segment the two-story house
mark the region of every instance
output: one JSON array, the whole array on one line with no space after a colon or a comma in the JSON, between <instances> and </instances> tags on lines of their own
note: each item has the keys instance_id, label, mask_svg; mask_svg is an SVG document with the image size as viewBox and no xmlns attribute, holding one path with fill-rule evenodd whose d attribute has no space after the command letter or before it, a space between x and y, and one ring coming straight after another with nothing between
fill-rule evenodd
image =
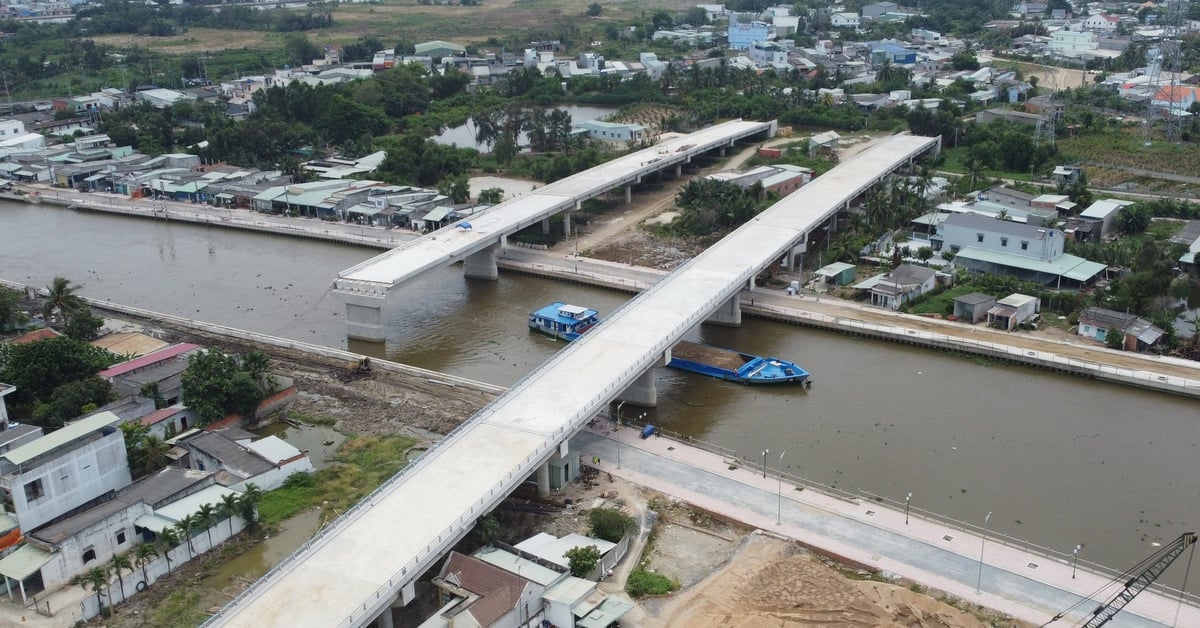
<instances>
[{"instance_id":1,"label":"two-story house","mask_svg":"<svg viewBox=\"0 0 1200 628\"><path fill-rule=\"evenodd\" d=\"M130 484L131 478L123 434L118 426L124 420L110 412L101 412L75 422L33 441L0 454L0 488L4 489L4 512L16 518L22 530L30 531L74 509L110 494Z\"/></svg>"},{"instance_id":2,"label":"two-story house","mask_svg":"<svg viewBox=\"0 0 1200 628\"><path fill-rule=\"evenodd\" d=\"M953 214L944 221L931 239L934 250L948 250L954 254L953 264L977 272L1010 275L1023 279L1048 284L1075 286L1088 284L1104 271L1105 265L1064 253L1065 239L1063 232L1053 228L1026 224L973 214Z\"/></svg>"}]
</instances>

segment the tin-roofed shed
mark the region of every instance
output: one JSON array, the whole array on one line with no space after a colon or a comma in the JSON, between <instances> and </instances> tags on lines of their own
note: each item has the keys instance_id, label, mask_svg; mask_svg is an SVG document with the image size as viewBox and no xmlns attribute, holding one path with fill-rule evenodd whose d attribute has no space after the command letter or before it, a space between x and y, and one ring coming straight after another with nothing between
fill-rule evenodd
<instances>
[{"instance_id":1,"label":"tin-roofed shed","mask_svg":"<svg viewBox=\"0 0 1200 628\"><path fill-rule=\"evenodd\" d=\"M851 264L839 262L835 262L825 266L817 270L816 273L821 278L824 284L842 286L848 285L854 281L856 277L856 267Z\"/></svg>"},{"instance_id":2,"label":"tin-roofed shed","mask_svg":"<svg viewBox=\"0 0 1200 628\"><path fill-rule=\"evenodd\" d=\"M972 323L976 323L987 318L988 312L995 304L995 297L981 293L973 292L954 298L954 305L953 314L956 319Z\"/></svg>"}]
</instances>

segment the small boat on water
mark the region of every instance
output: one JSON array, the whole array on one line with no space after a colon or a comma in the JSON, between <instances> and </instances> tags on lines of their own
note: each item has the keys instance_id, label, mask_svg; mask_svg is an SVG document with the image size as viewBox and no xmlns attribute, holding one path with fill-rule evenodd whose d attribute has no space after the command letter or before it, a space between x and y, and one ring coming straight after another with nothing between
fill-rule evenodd
<instances>
[{"instance_id":1,"label":"small boat on water","mask_svg":"<svg viewBox=\"0 0 1200 628\"><path fill-rule=\"evenodd\" d=\"M671 359L667 366L721 379L747 384L776 384L797 383L811 388L811 381L807 371L795 363L777 358L756 356L722 348L685 341L681 341L671 350Z\"/></svg>"},{"instance_id":2,"label":"small boat on water","mask_svg":"<svg viewBox=\"0 0 1200 628\"><path fill-rule=\"evenodd\" d=\"M573 341L600 321L596 310L560 302L554 302L529 314L528 325L531 329L568 341Z\"/></svg>"}]
</instances>

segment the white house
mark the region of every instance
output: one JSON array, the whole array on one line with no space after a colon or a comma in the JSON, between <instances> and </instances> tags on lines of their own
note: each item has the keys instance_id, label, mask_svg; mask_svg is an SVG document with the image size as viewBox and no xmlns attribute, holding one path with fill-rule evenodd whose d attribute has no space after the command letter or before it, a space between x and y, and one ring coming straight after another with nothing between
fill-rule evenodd
<instances>
[{"instance_id":1,"label":"white house","mask_svg":"<svg viewBox=\"0 0 1200 628\"><path fill-rule=\"evenodd\" d=\"M1015 293L998 301L987 312L989 326L1011 331L1019 325L1035 318L1040 310L1040 298L1022 294Z\"/></svg>"},{"instance_id":2,"label":"white house","mask_svg":"<svg viewBox=\"0 0 1200 628\"><path fill-rule=\"evenodd\" d=\"M587 137L607 141L616 141L633 142L640 141L646 137L646 128L640 125L629 123L614 123L597 120L581 122L578 126L586 131Z\"/></svg>"},{"instance_id":3,"label":"white house","mask_svg":"<svg viewBox=\"0 0 1200 628\"><path fill-rule=\"evenodd\" d=\"M16 390L16 387L11 385L0 382L0 429L7 429L8 425L8 416L4 397Z\"/></svg>"},{"instance_id":4,"label":"white house","mask_svg":"<svg viewBox=\"0 0 1200 628\"><path fill-rule=\"evenodd\" d=\"M313 467L307 455L285 441L274 436L262 438L248 432L231 428L222 430L201 432L178 443L188 451L187 466L195 470L219 472L218 482L240 490L251 482L264 491L278 488L293 473L312 473Z\"/></svg>"},{"instance_id":5,"label":"white house","mask_svg":"<svg viewBox=\"0 0 1200 628\"><path fill-rule=\"evenodd\" d=\"M1099 45L1095 31L1076 31L1060 30L1053 33L1048 48L1051 52L1068 56L1076 56L1099 49Z\"/></svg>"},{"instance_id":6,"label":"white house","mask_svg":"<svg viewBox=\"0 0 1200 628\"><path fill-rule=\"evenodd\" d=\"M1113 199L1102 199L1094 202L1079 215L1080 219L1088 222L1099 223L1098 229L1093 228L1092 233L1098 237L1105 237L1111 230L1116 218L1124 207L1131 206L1135 202Z\"/></svg>"},{"instance_id":7,"label":"white house","mask_svg":"<svg viewBox=\"0 0 1200 628\"><path fill-rule=\"evenodd\" d=\"M1014 276L1022 279L1061 286L1065 279L1069 285L1083 285L1091 282L1105 270L1105 265L1076 256L1064 253L1064 233L1056 229L972 214L951 214L937 229L937 234L931 237L934 250L948 250L954 254L953 265L973 271Z\"/></svg>"},{"instance_id":8,"label":"white house","mask_svg":"<svg viewBox=\"0 0 1200 628\"><path fill-rule=\"evenodd\" d=\"M841 13L834 13L831 17L831 25L836 28L858 28L860 25L860 17L857 13L843 12Z\"/></svg>"},{"instance_id":9,"label":"white house","mask_svg":"<svg viewBox=\"0 0 1200 628\"><path fill-rule=\"evenodd\" d=\"M14 137L25 135L25 125L21 120L9 118L0 120L0 140L8 139Z\"/></svg>"},{"instance_id":10,"label":"white house","mask_svg":"<svg viewBox=\"0 0 1200 628\"><path fill-rule=\"evenodd\" d=\"M1151 101L1152 106L1177 112L1186 112L1197 100L1197 88L1191 86L1178 85L1174 86L1163 86L1156 91Z\"/></svg>"},{"instance_id":11,"label":"white house","mask_svg":"<svg viewBox=\"0 0 1200 628\"><path fill-rule=\"evenodd\" d=\"M1088 307L1080 314L1077 333L1081 336L1105 342L1111 334L1117 333L1122 335L1122 348L1128 351L1142 351L1157 344L1166 333L1151 322L1134 315L1096 307Z\"/></svg>"},{"instance_id":12,"label":"white house","mask_svg":"<svg viewBox=\"0 0 1200 628\"><path fill-rule=\"evenodd\" d=\"M855 286L857 288L865 288L870 290L871 304L893 310L898 310L900 306L934 289L936 285L936 273L933 269L901 263L892 272L877 276Z\"/></svg>"},{"instance_id":13,"label":"white house","mask_svg":"<svg viewBox=\"0 0 1200 628\"><path fill-rule=\"evenodd\" d=\"M1085 19L1083 23L1084 27L1089 30L1102 31L1114 31L1118 26L1120 19L1116 16L1101 13L1094 14Z\"/></svg>"},{"instance_id":14,"label":"white house","mask_svg":"<svg viewBox=\"0 0 1200 628\"><path fill-rule=\"evenodd\" d=\"M129 485L131 481L123 434L117 426L124 420L111 412L101 412L70 424L56 431L0 455L0 485L6 492L4 508L16 518L22 530L31 530L96 498Z\"/></svg>"}]
</instances>

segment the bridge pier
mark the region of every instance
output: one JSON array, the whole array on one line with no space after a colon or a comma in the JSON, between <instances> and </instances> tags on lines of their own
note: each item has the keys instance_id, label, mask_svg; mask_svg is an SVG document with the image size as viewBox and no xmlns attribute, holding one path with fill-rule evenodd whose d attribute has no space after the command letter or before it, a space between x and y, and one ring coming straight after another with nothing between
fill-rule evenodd
<instances>
[{"instance_id":1,"label":"bridge pier","mask_svg":"<svg viewBox=\"0 0 1200 628\"><path fill-rule=\"evenodd\" d=\"M675 169L675 177L679 179L682 175L682 164L676 164Z\"/></svg>"},{"instance_id":2,"label":"bridge pier","mask_svg":"<svg viewBox=\"0 0 1200 628\"><path fill-rule=\"evenodd\" d=\"M547 218L542 220L541 224L542 226L542 231L543 235L549 235L551 231L550 222L549 218Z\"/></svg>"},{"instance_id":3,"label":"bridge pier","mask_svg":"<svg viewBox=\"0 0 1200 628\"><path fill-rule=\"evenodd\" d=\"M618 396L619 400L628 402L634 405L645 407L655 407L657 404L657 394L654 371L650 369L641 374L635 381Z\"/></svg>"},{"instance_id":4,"label":"bridge pier","mask_svg":"<svg viewBox=\"0 0 1200 628\"><path fill-rule=\"evenodd\" d=\"M346 293L338 293L345 304L346 310L347 336L353 339L375 342L381 342L385 340L385 327L383 317L383 309L386 304L386 299L371 295Z\"/></svg>"},{"instance_id":5,"label":"bridge pier","mask_svg":"<svg viewBox=\"0 0 1200 628\"><path fill-rule=\"evenodd\" d=\"M786 252L784 264L790 270L794 270L801 266L803 261L803 256L806 251L807 241L807 233L803 240Z\"/></svg>"},{"instance_id":6,"label":"bridge pier","mask_svg":"<svg viewBox=\"0 0 1200 628\"><path fill-rule=\"evenodd\" d=\"M537 489L539 497L550 497L550 466L548 461L537 467L536 476Z\"/></svg>"},{"instance_id":7,"label":"bridge pier","mask_svg":"<svg viewBox=\"0 0 1200 628\"><path fill-rule=\"evenodd\" d=\"M568 210L563 212L562 211L564 226L564 232L565 236L569 238L571 234L571 217L572 211Z\"/></svg>"},{"instance_id":8,"label":"bridge pier","mask_svg":"<svg viewBox=\"0 0 1200 628\"><path fill-rule=\"evenodd\" d=\"M625 201L628 205L632 203L632 185L627 185L625 188Z\"/></svg>"},{"instance_id":9,"label":"bridge pier","mask_svg":"<svg viewBox=\"0 0 1200 628\"><path fill-rule=\"evenodd\" d=\"M742 313L740 307L739 298L736 293L725 303L717 308L704 322L720 325L736 327L741 325ZM751 278L749 288L753 289L753 280Z\"/></svg>"},{"instance_id":10,"label":"bridge pier","mask_svg":"<svg viewBox=\"0 0 1200 628\"><path fill-rule=\"evenodd\" d=\"M494 280L498 279L498 268L496 264L496 255L500 244L496 243L487 248L467 256L464 260L464 276L468 278Z\"/></svg>"}]
</instances>

